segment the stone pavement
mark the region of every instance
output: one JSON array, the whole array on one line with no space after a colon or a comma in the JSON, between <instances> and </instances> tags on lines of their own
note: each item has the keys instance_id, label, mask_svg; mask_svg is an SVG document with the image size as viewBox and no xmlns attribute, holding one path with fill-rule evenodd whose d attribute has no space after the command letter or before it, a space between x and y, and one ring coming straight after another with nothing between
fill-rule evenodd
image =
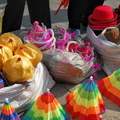
<instances>
[{"instance_id":1,"label":"stone pavement","mask_svg":"<svg viewBox=\"0 0 120 120\"><path fill-rule=\"evenodd\" d=\"M57 8L61 0L50 0L51 16L52 23L52 27L57 26L61 26L65 29L69 28L68 27L67 10L67 8L63 9L61 9L61 10L55 17L54 15L55 11ZM51 91L55 96L60 103L64 106L66 103L65 99L66 95L67 95L78 87L87 80L87 79L85 80L80 83L76 85L62 84L56 83L56 84L51 90ZM120 108L118 107L110 101L103 97L103 98L105 102L106 109L106 113L104 114L103 115L103 120L120 120ZM25 8L23 20L21 29L24 29L25 27L29 27L31 26L29 18L29 14L28 11L27 6L26 4ZM107 5L111 6L113 8L117 8L120 3L120 0L106 0L104 4ZM0 0L0 15L3 15L4 6L6 5L6 0ZM106 75L103 70L100 70L98 73L99 76L98 77L95 81L97 81L105 77ZM81 33L82 33L83 40L88 41L88 40L85 33L86 33L86 31L81 29Z\"/></svg>"}]
</instances>

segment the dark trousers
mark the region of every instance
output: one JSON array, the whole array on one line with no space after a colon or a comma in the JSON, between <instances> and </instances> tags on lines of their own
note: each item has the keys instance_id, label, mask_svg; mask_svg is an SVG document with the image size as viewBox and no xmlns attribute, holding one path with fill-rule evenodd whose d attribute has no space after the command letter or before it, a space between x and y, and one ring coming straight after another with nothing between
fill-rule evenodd
<instances>
[{"instance_id":1,"label":"dark trousers","mask_svg":"<svg viewBox=\"0 0 120 120\"><path fill-rule=\"evenodd\" d=\"M48 27L46 28L51 28L50 10L49 5L49 0L8 0L7 5L6 5L3 17L2 32L3 33L12 31L20 29L22 21L25 4L25 1L27 1L29 13L30 15L31 24L33 24L34 21L38 21L40 24L43 23Z\"/></svg>"},{"instance_id":2,"label":"dark trousers","mask_svg":"<svg viewBox=\"0 0 120 120\"><path fill-rule=\"evenodd\" d=\"M104 3L104 0L70 0L70 2L68 8L68 16L69 26L70 28L74 28L79 29L81 25L81 23L86 26L87 26L88 22L88 17L91 13L92 14L93 11L96 6L101 5Z\"/></svg>"}]
</instances>

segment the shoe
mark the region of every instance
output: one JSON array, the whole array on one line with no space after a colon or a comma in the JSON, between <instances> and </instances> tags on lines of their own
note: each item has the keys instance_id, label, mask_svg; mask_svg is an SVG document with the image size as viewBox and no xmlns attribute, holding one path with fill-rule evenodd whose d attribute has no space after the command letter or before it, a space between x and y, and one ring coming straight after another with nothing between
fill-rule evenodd
<instances>
[{"instance_id":1,"label":"shoe","mask_svg":"<svg viewBox=\"0 0 120 120\"><path fill-rule=\"evenodd\" d=\"M73 38L74 41L81 42L82 41L82 37L79 29L76 29L70 28L70 33L75 33L75 36Z\"/></svg>"}]
</instances>

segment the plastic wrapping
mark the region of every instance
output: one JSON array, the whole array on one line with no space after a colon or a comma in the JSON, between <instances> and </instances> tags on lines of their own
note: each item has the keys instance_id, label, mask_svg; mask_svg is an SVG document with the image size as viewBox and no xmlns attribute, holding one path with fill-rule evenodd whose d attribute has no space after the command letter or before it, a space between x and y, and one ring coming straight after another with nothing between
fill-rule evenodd
<instances>
[{"instance_id":1,"label":"plastic wrapping","mask_svg":"<svg viewBox=\"0 0 120 120\"><path fill-rule=\"evenodd\" d=\"M81 58L81 57L78 53L63 51L56 49L52 49L52 50L44 52L43 56L43 60L42 60L43 62L47 67L50 73L54 79L55 80L58 82L67 83L77 84L78 83L93 73L92 68L90 71L91 66L94 64L94 60L93 59L89 62L87 62ZM89 70L89 75L88 73Z\"/></svg>"},{"instance_id":2,"label":"plastic wrapping","mask_svg":"<svg viewBox=\"0 0 120 120\"><path fill-rule=\"evenodd\" d=\"M41 63L39 63L35 68L35 73L33 77L33 78L22 84L16 84L6 87L4 87L0 89L0 109L1 109L4 103L6 97L7 98L8 98L11 104L16 110L17 112L21 112L28 108L35 99L43 93L47 91L46 90L47 88L51 89L54 85L55 83L49 73L45 66Z\"/></svg>"},{"instance_id":3,"label":"plastic wrapping","mask_svg":"<svg viewBox=\"0 0 120 120\"><path fill-rule=\"evenodd\" d=\"M105 39L104 37L103 39L103 33L105 31L102 31L102 33L98 36L96 36L92 29L88 26L87 29L87 36L89 39L91 43L91 44L100 55L101 55L103 63L103 69L107 75L109 75L115 71L120 68L120 45L118 45Z\"/></svg>"}]
</instances>

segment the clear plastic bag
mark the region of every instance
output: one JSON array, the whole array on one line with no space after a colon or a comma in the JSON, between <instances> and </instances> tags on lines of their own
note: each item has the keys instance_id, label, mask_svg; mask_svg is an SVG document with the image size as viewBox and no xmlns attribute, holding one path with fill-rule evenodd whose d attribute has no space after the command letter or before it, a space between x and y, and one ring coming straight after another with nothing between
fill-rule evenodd
<instances>
[{"instance_id":1,"label":"clear plastic bag","mask_svg":"<svg viewBox=\"0 0 120 120\"><path fill-rule=\"evenodd\" d=\"M94 64L94 60L93 59L89 62L87 62L84 60L82 58L78 53L71 52L59 50L57 49L52 49L52 50L44 52L43 58L43 62L47 67L49 72L52 76L57 82L65 83L69 83L76 84L78 83L93 73L92 69L91 71L90 69L93 64ZM89 70L89 75L88 73Z\"/></svg>"}]
</instances>

